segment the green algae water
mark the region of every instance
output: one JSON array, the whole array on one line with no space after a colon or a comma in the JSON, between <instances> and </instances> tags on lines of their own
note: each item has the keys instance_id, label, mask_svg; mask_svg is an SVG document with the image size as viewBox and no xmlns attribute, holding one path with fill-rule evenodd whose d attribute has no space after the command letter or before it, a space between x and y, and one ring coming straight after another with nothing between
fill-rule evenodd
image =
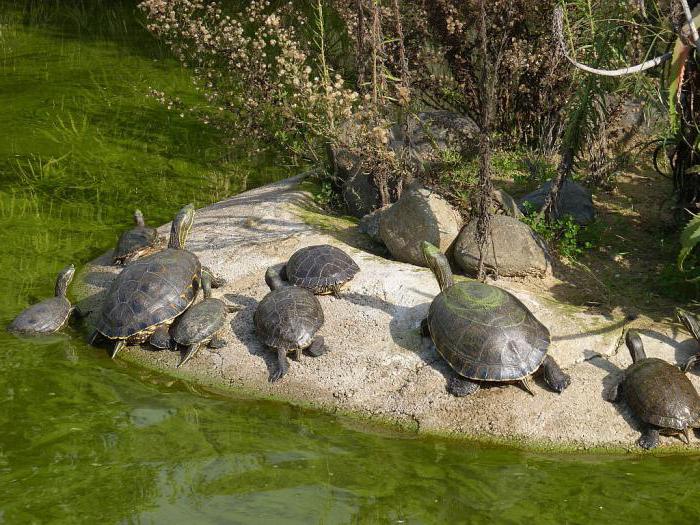
<instances>
[{"instance_id":1,"label":"green algae water","mask_svg":"<svg viewBox=\"0 0 700 525\"><path fill-rule=\"evenodd\" d=\"M677 457L544 454L362 427L353 421L282 404L211 395L189 385L124 364L87 345L77 323L58 336L41 339L20 339L0 331L0 523L521 523L694 522L700 514L700 456ZM0 323L4 326L27 304L51 294L56 272L70 261L79 265L113 246L137 205L152 225L168 221L184 202L202 205L294 173L278 168L275 160L231 149L220 135L190 115L167 108L146 96L151 88L203 105L184 72L144 30L132 1L0 1Z\"/></svg>"}]
</instances>

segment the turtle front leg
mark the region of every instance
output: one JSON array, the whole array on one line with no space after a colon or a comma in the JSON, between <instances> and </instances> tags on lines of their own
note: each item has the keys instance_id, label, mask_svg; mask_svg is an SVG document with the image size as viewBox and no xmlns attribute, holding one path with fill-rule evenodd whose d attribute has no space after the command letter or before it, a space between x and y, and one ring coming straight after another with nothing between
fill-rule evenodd
<instances>
[{"instance_id":1,"label":"turtle front leg","mask_svg":"<svg viewBox=\"0 0 700 525\"><path fill-rule=\"evenodd\" d=\"M324 338L321 336L317 336L307 350L310 355L314 357L318 357L328 352L328 348L325 345Z\"/></svg>"},{"instance_id":2,"label":"turtle front leg","mask_svg":"<svg viewBox=\"0 0 700 525\"><path fill-rule=\"evenodd\" d=\"M693 355L687 362L683 369L685 373L686 372L690 371L697 363L698 360L700 360L700 353L696 353L698 354Z\"/></svg>"},{"instance_id":3,"label":"turtle front leg","mask_svg":"<svg viewBox=\"0 0 700 525\"><path fill-rule=\"evenodd\" d=\"M200 343L196 343L188 346L185 350L185 353L180 362L176 367L179 368L188 362L196 353L201 345Z\"/></svg>"},{"instance_id":4,"label":"turtle front leg","mask_svg":"<svg viewBox=\"0 0 700 525\"><path fill-rule=\"evenodd\" d=\"M271 374L269 378L269 382L273 383L279 380L288 372L289 368L289 363L287 359L287 351L284 349L277 349L277 353L278 365L277 369Z\"/></svg>"},{"instance_id":5,"label":"turtle front leg","mask_svg":"<svg viewBox=\"0 0 700 525\"><path fill-rule=\"evenodd\" d=\"M116 342L111 355L111 359L115 359L115 358L121 349L122 350L126 345L126 343L124 339L118 339Z\"/></svg>"},{"instance_id":6,"label":"turtle front leg","mask_svg":"<svg viewBox=\"0 0 700 525\"><path fill-rule=\"evenodd\" d=\"M660 432L659 428L649 425L638 441L639 446L647 450L653 449L659 445L660 441Z\"/></svg>"},{"instance_id":7,"label":"turtle front leg","mask_svg":"<svg viewBox=\"0 0 700 525\"><path fill-rule=\"evenodd\" d=\"M552 356L548 355L545 358L543 365L544 377L546 382L555 392L560 393L570 385L571 381L570 376L564 373Z\"/></svg>"},{"instance_id":8,"label":"turtle front leg","mask_svg":"<svg viewBox=\"0 0 700 525\"><path fill-rule=\"evenodd\" d=\"M447 383L447 391L451 394L457 397L465 397L475 393L480 388L480 384L460 376L455 376Z\"/></svg>"},{"instance_id":9,"label":"turtle front leg","mask_svg":"<svg viewBox=\"0 0 700 525\"><path fill-rule=\"evenodd\" d=\"M222 348L226 346L227 342L224 338L217 334L213 336L208 344L208 347L212 349L217 349Z\"/></svg>"}]
</instances>

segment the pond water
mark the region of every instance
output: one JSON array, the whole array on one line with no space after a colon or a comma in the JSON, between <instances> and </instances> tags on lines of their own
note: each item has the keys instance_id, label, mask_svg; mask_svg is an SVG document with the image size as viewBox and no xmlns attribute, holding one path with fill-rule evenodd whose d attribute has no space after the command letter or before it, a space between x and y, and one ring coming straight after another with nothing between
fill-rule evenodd
<instances>
[{"instance_id":1,"label":"pond water","mask_svg":"<svg viewBox=\"0 0 700 525\"><path fill-rule=\"evenodd\" d=\"M368 428L349 420L281 404L207 394L194 387L112 360L84 342L85 335L77 324L58 337L36 340L15 338L0 330L0 523L446 523L450 522L551 523L689 521L700 514L700 465L698 456L678 457L543 454ZM290 174L270 157L242 152L232 154L219 134L185 113L169 110L145 95L151 87L203 105L186 74L143 29L132 2L0 1L0 257L0 324L5 325L27 304L51 294L56 272L69 261L80 265L111 247L138 205L152 224L165 223L184 202L202 205Z\"/></svg>"}]
</instances>

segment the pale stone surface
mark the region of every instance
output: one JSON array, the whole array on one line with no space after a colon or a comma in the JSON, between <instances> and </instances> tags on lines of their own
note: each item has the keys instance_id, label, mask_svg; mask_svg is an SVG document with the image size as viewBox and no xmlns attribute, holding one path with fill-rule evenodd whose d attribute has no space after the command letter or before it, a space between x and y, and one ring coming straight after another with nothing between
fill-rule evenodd
<instances>
[{"instance_id":1,"label":"pale stone surface","mask_svg":"<svg viewBox=\"0 0 700 525\"><path fill-rule=\"evenodd\" d=\"M230 315L224 335L230 342L226 347L213 351L203 350L181 369L176 369L178 353L135 347L125 349L119 358L217 388L249 393L400 424L422 431L495 439L511 439L531 445L553 445L570 447L613 446L635 450L640 427L623 403L615 405L603 401L602 393L616 379L618 370L632 362L624 347L618 351L626 320L589 314L582 309L558 303L548 296L525 291L522 284L500 280L497 284L515 293L552 332L552 354L572 377L572 384L561 396L547 390L541 378L536 379L534 398L513 384L484 388L469 398L455 398L446 392L445 385L452 372L427 340L420 338L418 327L439 287L428 269L387 260L362 250L366 239L351 222L326 217L313 209L312 198L297 188L298 178L247 192L199 211L187 247L199 255L203 263L228 279L228 284L213 294L242 308ZM345 249L356 261L362 270L339 297L319 296L327 319L319 334L324 336L330 352L318 358L303 356L299 362L292 361L289 375L278 383L268 384L267 377L276 365L272 352L262 347L255 336L252 319L256 304L268 291L262 278L267 265L284 261L298 248L326 242ZM683 363L698 347L687 335L664 325L652 325L636 320L649 355ZM82 297L81 307L97 312L101 294L119 269L108 265L108 254L92 262L81 274L74 291ZM663 445L680 444L676 439L663 437ZM695 373L689 375L696 387L700 384ZM691 439L691 446L699 447L699 439Z\"/></svg>"}]
</instances>

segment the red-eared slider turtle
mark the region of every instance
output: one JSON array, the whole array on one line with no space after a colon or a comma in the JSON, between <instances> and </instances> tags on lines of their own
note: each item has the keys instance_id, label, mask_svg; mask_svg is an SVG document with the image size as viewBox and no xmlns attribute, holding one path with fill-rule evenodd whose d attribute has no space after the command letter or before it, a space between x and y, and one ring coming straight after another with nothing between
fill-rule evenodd
<instances>
[{"instance_id":1,"label":"red-eared slider turtle","mask_svg":"<svg viewBox=\"0 0 700 525\"><path fill-rule=\"evenodd\" d=\"M316 332L324 324L324 314L320 303L313 293L305 288L286 285L267 272L265 278L271 290L259 303L254 314L254 322L257 335L261 342L277 352L278 369L270 375L269 382L275 382L287 373L289 366L286 356L288 352L294 352L294 359L299 360L303 349L313 356L319 356L327 351L323 337L315 337Z\"/></svg>"},{"instance_id":2,"label":"red-eared slider turtle","mask_svg":"<svg viewBox=\"0 0 700 525\"><path fill-rule=\"evenodd\" d=\"M647 358L639 334L633 330L628 330L625 338L633 363L626 369L620 382L611 389L607 397L609 401L616 401L620 396L620 392L635 415L647 425L646 429L638 442L641 447L650 449L658 446L660 433L683 436L685 443L689 442L689 428L700 428L700 397L687 376L680 369L661 359L655 358Z\"/></svg>"},{"instance_id":3,"label":"red-eared slider turtle","mask_svg":"<svg viewBox=\"0 0 700 525\"><path fill-rule=\"evenodd\" d=\"M63 269L58 275L55 287L55 296L28 307L13 320L8 327L10 332L25 334L49 334L57 331L65 325L74 309L66 296L68 286L72 280L75 272L75 267L71 264Z\"/></svg>"},{"instance_id":4,"label":"red-eared slider turtle","mask_svg":"<svg viewBox=\"0 0 700 525\"><path fill-rule=\"evenodd\" d=\"M219 299L211 297L211 274L207 271L202 271L202 288L204 296L204 300L191 306L183 315L178 318L171 330L172 338L177 344L185 347L185 353L178 367L183 365L191 359L203 344L207 344L211 348L222 348L227 342L218 334L224 326L227 312L233 312L235 307L229 306Z\"/></svg>"},{"instance_id":5,"label":"red-eared slider turtle","mask_svg":"<svg viewBox=\"0 0 700 525\"><path fill-rule=\"evenodd\" d=\"M119 265L124 264L141 256L149 252L155 247L159 240L156 229L145 226L144 219L142 212L137 209L134 214L135 227L123 233L120 237L113 255L113 264Z\"/></svg>"},{"instance_id":6,"label":"red-eared slider turtle","mask_svg":"<svg viewBox=\"0 0 700 525\"><path fill-rule=\"evenodd\" d=\"M330 293L337 294L341 288L357 274L359 268L352 258L339 248L325 244L306 247L295 252L290 258L287 263L273 266L268 271L269 278L277 280L286 280L290 284L309 289L315 294L325 294Z\"/></svg>"},{"instance_id":7,"label":"red-eared slider turtle","mask_svg":"<svg viewBox=\"0 0 700 525\"><path fill-rule=\"evenodd\" d=\"M502 382L519 381L529 393L533 393L529 385L529 377L541 367L546 382L555 391L561 393L570 383L570 379L547 352L550 345L550 334L546 327L536 319L521 301L503 289L479 282L454 282L447 258L433 245L424 241L421 246L425 259L438 281L441 291L431 303L427 319L421 324L424 336L430 335L439 353L458 375L449 382L448 391L457 397L465 396L478 391L481 382Z\"/></svg>"},{"instance_id":8,"label":"red-eared slider turtle","mask_svg":"<svg viewBox=\"0 0 700 525\"><path fill-rule=\"evenodd\" d=\"M700 324L696 316L689 312L681 308L676 308L676 315L678 319L698 342L700 342ZM695 353L687 362L684 367L684 371L688 371L692 369L700 358L700 353Z\"/></svg>"},{"instance_id":9,"label":"red-eared slider turtle","mask_svg":"<svg viewBox=\"0 0 700 525\"><path fill-rule=\"evenodd\" d=\"M197 256L185 249L185 242L194 221L195 211L193 205L186 205L173 220L168 248L164 250L132 262L117 276L106 293L103 305L91 341L95 340L99 334L116 341L112 355L113 359L126 342L145 342L160 324L168 324L185 311L192 303L198 291L201 277L201 265Z\"/></svg>"}]
</instances>

